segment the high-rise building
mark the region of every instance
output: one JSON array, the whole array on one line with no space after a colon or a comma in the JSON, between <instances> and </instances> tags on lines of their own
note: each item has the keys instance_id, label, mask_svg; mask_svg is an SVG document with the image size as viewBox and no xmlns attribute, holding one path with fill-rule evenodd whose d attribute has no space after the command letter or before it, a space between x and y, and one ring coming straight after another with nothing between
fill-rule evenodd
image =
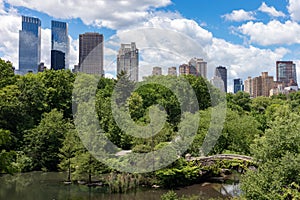
<instances>
[{"instance_id":1,"label":"high-rise building","mask_svg":"<svg viewBox=\"0 0 300 200\"><path fill-rule=\"evenodd\" d=\"M53 52L57 54L52 55L52 51L51 52L51 59L52 61L52 57L58 63L61 65L59 67L61 67L62 60L58 60L64 58L64 68L69 68L69 51L70 47L68 33L68 27L67 23L64 22L54 21L52 19L51 24L51 50L54 50ZM52 62L51 65L51 69L56 69L57 67L58 66L52 66ZM64 53L64 57L61 56L62 54L56 52L58 51ZM56 55L57 55L60 57L55 58Z\"/></svg>"},{"instance_id":2,"label":"high-rise building","mask_svg":"<svg viewBox=\"0 0 300 200\"><path fill-rule=\"evenodd\" d=\"M31 17L23 16L22 17L22 30L19 31L19 70L21 74L24 74L28 72L32 72L36 73L38 70L38 65L40 64L41 56L41 23L40 19Z\"/></svg>"},{"instance_id":3,"label":"high-rise building","mask_svg":"<svg viewBox=\"0 0 300 200\"><path fill-rule=\"evenodd\" d=\"M269 76L268 73L269 72L262 72L262 75L258 77L253 78L252 81L252 94L251 96L255 98L259 96L264 96L269 97L270 95L270 90L274 88L274 80L273 76Z\"/></svg>"},{"instance_id":4,"label":"high-rise building","mask_svg":"<svg viewBox=\"0 0 300 200\"><path fill-rule=\"evenodd\" d=\"M197 58L193 58L189 61L189 65L194 67L195 68L197 72L197 76L202 76L203 78L207 78L207 61L206 63L203 59Z\"/></svg>"},{"instance_id":5,"label":"high-rise building","mask_svg":"<svg viewBox=\"0 0 300 200\"><path fill-rule=\"evenodd\" d=\"M103 64L103 57L104 59L103 50L104 47L103 42L104 38L102 34L96 33L85 33L79 35L79 68L80 72L86 73L89 74L97 74L102 76L104 75Z\"/></svg>"},{"instance_id":6,"label":"high-rise building","mask_svg":"<svg viewBox=\"0 0 300 200\"><path fill-rule=\"evenodd\" d=\"M224 82L221 77L217 76L214 76L210 81L211 84L215 87L219 89L220 91L225 92L225 89Z\"/></svg>"},{"instance_id":7,"label":"high-rise building","mask_svg":"<svg viewBox=\"0 0 300 200\"><path fill-rule=\"evenodd\" d=\"M244 87L242 79L238 78L239 79L234 79L234 93L237 93L239 91L243 91L244 89Z\"/></svg>"},{"instance_id":8,"label":"high-rise building","mask_svg":"<svg viewBox=\"0 0 300 200\"><path fill-rule=\"evenodd\" d=\"M182 75L192 75L197 76L197 70L194 66L186 64L183 64L179 66L179 74Z\"/></svg>"},{"instance_id":9,"label":"high-rise building","mask_svg":"<svg viewBox=\"0 0 300 200\"><path fill-rule=\"evenodd\" d=\"M117 58L117 72L118 74L122 72L122 71L126 72L128 76L131 81L138 81L139 65L139 51L136 47L136 46L135 42L131 42L131 44L121 44Z\"/></svg>"},{"instance_id":10,"label":"high-rise building","mask_svg":"<svg viewBox=\"0 0 300 200\"><path fill-rule=\"evenodd\" d=\"M252 78L250 76L247 78L248 79L244 81L244 91L250 94L250 96L253 96L253 89Z\"/></svg>"},{"instance_id":11,"label":"high-rise building","mask_svg":"<svg viewBox=\"0 0 300 200\"><path fill-rule=\"evenodd\" d=\"M227 91L227 71L226 67L220 66L218 66L215 71L215 75L216 77L220 77L223 81L224 85L224 89L226 93Z\"/></svg>"},{"instance_id":12,"label":"high-rise building","mask_svg":"<svg viewBox=\"0 0 300 200\"><path fill-rule=\"evenodd\" d=\"M177 76L177 68L175 67L172 67L168 68L168 75Z\"/></svg>"},{"instance_id":13,"label":"high-rise building","mask_svg":"<svg viewBox=\"0 0 300 200\"><path fill-rule=\"evenodd\" d=\"M158 75L162 75L162 68L160 67L153 67L152 74L153 76Z\"/></svg>"},{"instance_id":14,"label":"high-rise building","mask_svg":"<svg viewBox=\"0 0 300 200\"><path fill-rule=\"evenodd\" d=\"M60 70L65 69L65 53L61 51L57 50L51 50L51 69L56 70Z\"/></svg>"},{"instance_id":15,"label":"high-rise building","mask_svg":"<svg viewBox=\"0 0 300 200\"><path fill-rule=\"evenodd\" d=\"M296 66L292 61L291 61L277 61L276 64L276 74L277 82L281 82L285 84L285 86L289 86L290 83L295 83L297 84Z\"/></svg>"}]
</instances>

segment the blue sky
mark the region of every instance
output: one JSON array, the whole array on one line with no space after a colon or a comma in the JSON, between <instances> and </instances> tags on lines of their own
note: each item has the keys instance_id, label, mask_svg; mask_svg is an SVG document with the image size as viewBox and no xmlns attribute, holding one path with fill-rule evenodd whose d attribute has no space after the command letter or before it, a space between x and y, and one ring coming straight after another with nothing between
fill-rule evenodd
<instances>
[{"instance_id":1,"label":"blue sky","mask_svg":"<svg viewBox=\"0 0 300 200\"><path fill-rule=\"evenodd\" d=\"M209 1L199 0L191 0L187 1L179 0L98 0L94 1L82 0L67 0L63 1L57 0L0 0L0 19L1 23L0 34L8 36L0 38L0 57L10 60L18 67L18 32L21 26L21 15L33 16L42 19L42 61L49 66L50 56L50 40L51 36L50 25L52 19L63 21L69 23L69 33L71 41L71 67L78 62L78 35L85 32L98 32L104 34L106 40L105 45L106 60L105 71L108 77L115 75L115 67L114 58L121 42L128 42L135 41L141 52L140 76L150 75L153 66L162 66L165 73L169 66L178 66L189 61L193 57L200 57L208 61L209 75L208 79L212 77L215 67L222 65L228 67L228 86L232 87L232 79L239 78L245 79L249 76L259 76L263 71L267 71L275 77L275 60L293 60L297 65L298 77L300 77L300 0L268 0L264 1L256 0L247 1L241 0L213 0Z\"/></svg>"}]
</instances>

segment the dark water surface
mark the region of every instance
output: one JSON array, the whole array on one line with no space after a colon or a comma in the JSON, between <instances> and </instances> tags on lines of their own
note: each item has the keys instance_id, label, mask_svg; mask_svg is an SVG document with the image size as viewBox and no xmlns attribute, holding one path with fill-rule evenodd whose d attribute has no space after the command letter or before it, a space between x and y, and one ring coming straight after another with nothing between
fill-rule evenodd
<instances>
[{"instance_id":1,"label":"dark water surface","mask_svg":"<svg viewBox=\"0 0 300 200\"><path fill-rule=\"evenodd\" d=\"M30 173L18 174L13 176L7 175L0 177L0 200L97 200L159 200L161 195L167 192L167 190L157 189L140 189L136 191L125 194L110 194L104 193L104 189L100 187L89 187L82 185L64 185L62 181L66 178L66 174L62 173L54 173L32 172ZM224 198L232 196L237 196L239 193L239 186L235 184L215 184L205 183L203 184L198 184L182 188L174 191L179 195L183 195L187 196L192 195L196 195L202 199L206 199L219 197Z\"/></svg>"}]
</instances>

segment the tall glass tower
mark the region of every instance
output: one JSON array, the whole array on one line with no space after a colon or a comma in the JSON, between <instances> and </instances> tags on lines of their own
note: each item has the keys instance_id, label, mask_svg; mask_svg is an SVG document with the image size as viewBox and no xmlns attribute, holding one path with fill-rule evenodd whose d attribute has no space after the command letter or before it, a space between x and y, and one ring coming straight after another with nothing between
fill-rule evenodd
<instances>
[{"instance_id":1,"label":"tall glass tower","mask_svg":"<svg viewBox=\"0 0 300 200\"><path fill-rule=\"evenodd\" d=\"M291 83L297 84L297 80L296 65L292 62L294 61L277 61L276 64L276 69L277 81L280 82L285 83L287 87L289 84L293 84Z\"/></svg>"},{"instance_id":2,"label":"tall glass tower","mask_svg":"<svg viewBox=\"0 0 300 200\"><path fill-rule=\"evenodd\" d=\"M234 79L234 94L238 92L239 91L244 91L244 87L242 79L238 78L239 79Z\"/></svg>"},{"instance_id":3,"label":"tall glass tower","mask_svg":"<svg viewBox=\"0 0 300 200\"><path fill-rule=\"evenodd\" d=\"M23 16L22 17L22 30L19 31L19 70L21 74L26 74L24 73L31 72L36 73L38 70L38 66L40 62L41 58L41 23L40 19L31 17Z\"/></svg>"},{"instance_id":4,"label":"tall glass tower","mask_svg":"<svg viewBox=\"0 0 300 200\"><path fill-rule=\"evenodd\" d=\"M217 66L219 67L216 67L215 72L215 76L219 77L223 80L224 84L224 89L226 93L227 91L227 71L226 67L221 66Z\"/></svg>"},{"instance_id":5,"label":"tall glass tower","mask_svg":"<svg viewBox=\"0 0 300 200\"><path fill-rule=\"evenodd\" d=\"M60 63L64 62L64 66L52 66L56 63L51 63L51 68L55 69L60 68L60 69L69 68L69 47L70 49L68 34L68 27L67 23L64 22L54 21L52 19L51 24L51 50L56 50L51 52L51 57L58 61ZM54 54L52 55L53 52L57 52L58 51L64 53L64 61L59 61L60 58L62 58L62 56L60 56L56 58L54 57L59 54Z\"/></svg>"},{"instance_id":6,"label":"tall glass tower","mask_svg":"<svg viewBox=\"0 0 300 200\"><path fill-rule=\"evenodd\" d=\"M95 33L85 33L79 35L79 71L84 73L91 74L95 74L103 76L104 74L103 66L104 58L103 49L104 47L103 42L104 38L103 34Z\"/></svg>"}]
</instances>

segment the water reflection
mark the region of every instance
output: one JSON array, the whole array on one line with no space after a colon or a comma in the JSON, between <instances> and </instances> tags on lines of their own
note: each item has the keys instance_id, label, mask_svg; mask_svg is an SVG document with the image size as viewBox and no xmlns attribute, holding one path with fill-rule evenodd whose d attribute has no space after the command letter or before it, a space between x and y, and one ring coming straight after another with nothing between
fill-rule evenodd
<instances>
[{"instance_id":1,"label":"water reflection","mask_svg":"<svg viewBox=\"0 0 300 200\"><path fill-rule=\"evenodd\" d=\"M65 185L61 182L66 178L66 173L53 173L31 172L32 173L18 174L13 176L7 175L0 177L0 199L11 200L31 200L35 199L40 200L54 200L58 199L69 200L132 200L159 200L161 195L168 191L160 189L142 189L125 194L109 194L105 193L105 188L99 187L95 188L79 185ZM237 196L239 193L239 186L235 184L225 185L227 184L215 184L206 183L202 184L198 184L182 188L175 190L179 196L183 195L187 196L192 195L197 195L200 199L219 198L225 198L231 196Z\"/></svg>"}]
</instances>

